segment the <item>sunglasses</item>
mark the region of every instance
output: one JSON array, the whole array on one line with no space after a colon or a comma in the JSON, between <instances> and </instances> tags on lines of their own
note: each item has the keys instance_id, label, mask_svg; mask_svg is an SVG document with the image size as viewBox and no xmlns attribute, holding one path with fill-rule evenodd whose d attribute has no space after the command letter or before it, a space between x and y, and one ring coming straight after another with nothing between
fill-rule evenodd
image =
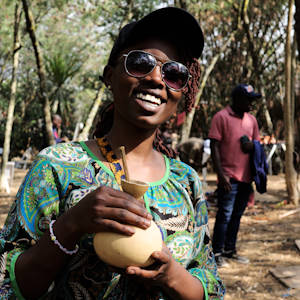
<instances>
[{"instance_id":1,"label":"sunglasses","mask_svg":"<svg viewBox=\"0 0 300 300\"><path fill-rule=\"evenodd\" d=\"M125 57L124 64L126 73L131 76L138 78L142 78L151 73L158 64L160 65L162 79L166 85L169 89L175 91L179 91L185 88L191 76L187 67L179 62L173 61L168 61L164 63L157 60L152 54L139 50L133 50L126 54L122 55Z\"/></svg>"}]
</instances>

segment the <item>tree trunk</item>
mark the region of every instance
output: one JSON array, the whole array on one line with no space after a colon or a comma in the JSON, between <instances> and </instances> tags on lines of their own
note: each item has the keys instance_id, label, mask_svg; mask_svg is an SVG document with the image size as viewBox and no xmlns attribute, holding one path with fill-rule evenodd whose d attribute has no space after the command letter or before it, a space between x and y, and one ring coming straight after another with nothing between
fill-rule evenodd
<instances>
[{"instance_id":1,"label":"tree trunk","mask_svg":"<svg viewBox=\"0 0 300 300\"><path fill-rule=\"evenodd\" d=\"M82 131L78 137L78 140L87 140L88 138L89 132L91 128L95 117L98 111L98 109L101 103L103 94L104 92L105 86L106 85L102 84L99 89L95 98L95 100L89 114L85 124L85 126Z\"/></svg>"},{"instance_id":2,"label":"tree trunk","mask_svg":"<svg viewBox=\"0 0 300 300\"><path fill-rule=\"evenodd\" d=\"M228 39L221 48L218 54L214 56L210 64L206 70L204 75L202 78L200 85L199 91L196 98L194 106L191 111L192 112L189 112L183 125L181 130L180 137L180 142L184 142L185 141L189 138L193 121L195 113L196 107L197 107L199 103L205 86L209 76L218 60L220 56L230 44L236 33L240 28L241 26L241 19L242 9L244 4L240 2L239 7L239 11L237 21L237 28L233 31Z\"/></svg>"},{"instance_id":3,"label":"tree trunk","mask_svg":"<svg viewBox=\"0 0 300 300\"><path fill-rule=\"evenodd\" d=\"M235 30L230 36L228 39L221 48L218 54L214 56L210 64L206 70L204 75L201 81L199 91L196 97L195 103L193 108L192 109L187 115L186 119L183 125L182 124L180 143L181 143L185 141L189 138L193 121L196 109L200 101L205 86L209 76L218 60L220 56L225 50L228 46L233 38L236 32Z\"/></svg>"},{"instance_id":4,"label":"tree trunk","mask_svg":"<svg viewBox=\"0 0 300 300\"><path fill-rule=\"evenodd\" d=\"M258 82L263 82L262 75L263 72L260 71L259 65L259 58L258 53L255 48L255 45L253 33L250 28L250 23L249 18L247 12L249 4L249 0L245 0L244 2L243 11L243 24L249 44L249 48L251 55L252 60L253 70L256 70L258 75ZM264 117L266 122L267 130L268 134L273 134L273 130L274 128L271 117L269 112L267 103L265 95L264 87L262 86L261 85L262 101L262 105Z\"/></svg>"},{"instance_id":5,"label":"tree trunk","mask_svg":"<svg viewBox=\"0 0 300 300\"><path fill-rule=\"evenodd\" d=\"M295 28L297 44L298 51L300 54L300 0L295 0L295 5L296 9L295 14L295 23L294 28ZM300 57L298 53L298 57L299 59Z\"/></svg>"},{"instance_id":6,"label":"tree trunk","mask_svg":"<svg viewBox=\"0 0 300 300\"><path fill-rule=\"evenodd\" d=\"M36 37L35 30L35 22L27 0L22 0L24 12L25 12L27 30L30 36L34 50L36 61L38 74L39 78L40 88L40 95L43 103L44 117L46 131L48 143L50 145L55 143L52 131L51 111L49 99L46 90L46 76L45 69L42 56L42 51L39 45L39 43Z\"/></svg>"},{"instance_id":7,"label":"tree trunk","mask_svg":"<svg viewBox=\"0 0 300 300\"><path fill-rule=\"evenodd\" d=\"M285 84L286 86L285 91L284 114L285 140L286 144L285 161L285 175L288 195L289 201L298 206L299 200L299 191L297 185L297 175L293 163L294 139L293 121L292 110L293 107L292 102L293 101L292 94L293 96L291 82L292 84L292 55L291 42L292 20L292 16L293 0L289 0L289 10L286 41L285 50Z\"/></svg>"},{"instance_id":8,"label":"tree trunk","mask_svg":"<svg viewBox=\"0 0 300 300\"><path fill-rule=\"evenodd\" d=\"M59 101L60 100L56 99L53 101L52 108L52 113L55 114L57 113Z\"/></svg>"},{"instance_id":9,"label":"tree trunk","mask_svg":"<svg viewBox=\"0 0 300 300\"><path fill-rule=\"evenodd\" d=\"M266 122L267 130L267 131L269 135L273 134L274 130L274 125L273 127L272 119L270 113L268 109L268 107L266 99L265 90L263 86L261 88L262 100L262 104L264 116Z\"/></svg>"},{"instance_id":10,"label":"tree trunk","mask_svg":"<svg viewBox=\"0 0 300 300\"><path fill-rule=\"evenodd\" d=\"M295 46L298 50L298 54L297 58L295 55L295 60L300 60L300 54L299 56L300 50L300 0L295 0L295 6L296 8L294 17L295 19L295 26L294 24L295 32L295 38L297 42ZM296 136L295 139L295 149L299 151L298 152L299 154L300 148L300 103L299 99L300 97L298 93L296 92L295 108L296 114L295 126L294 131ZM297 68L294 69L297 70Z\"/></svg>"},{"instance_id":11,"label":"tree trunk","mask_svg":"<svg viewBox=\"0 0 300 300\"><path fill-rule=\"evenodd\" d=\"M5 183L7 179L6 176L5 171L9 157L10 149L11 134L13 125L14 114L15 104L17 85L17 79L16 75L18 67L19 61L20 39L20 32L19 28L21 17L21 7L17 0L15 7L14 35L13 44L13 57L12 55L13 64L12 73L10 97L7 116L3 149L2 161L1 170L0 189L2 192L5 188Z\"/></svg>"}]
</instances>

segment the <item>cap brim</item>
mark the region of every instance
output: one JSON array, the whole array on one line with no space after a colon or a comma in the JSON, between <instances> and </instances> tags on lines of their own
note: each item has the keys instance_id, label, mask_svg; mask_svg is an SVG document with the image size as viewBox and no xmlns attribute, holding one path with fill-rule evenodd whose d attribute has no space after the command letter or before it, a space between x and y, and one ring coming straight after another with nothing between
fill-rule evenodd
<instances>
[{"instance_id":1,"label":"cap brim","mask_svg":"<svg viewBox=\"0 0 300 300\"><path fill-rule=\"evenodd\" d=\"M184 47L190 50L191 55L196 58L200 57L202 53L204 45L204 40L203 33L199 24L197 20L188 12L182 9L175 7L167 7L165 8L159 9L152 12L137 22L135 24L132 33L139 35L143 34L144 36L157 34L160 36L165 36L179 43Z\"/></svg>"},{"instance_id":2,"label":"cap brim","mask_svg":"<svg viewBox=\"0 0 300 300\"><path fill-rule=\"evenodd\" d=\"M254 93L254 92L250 94L248 94L248 97L253 98L257 98L258 99L262 97L263 96L259 93Z\"/></svg>"}]
</instances>

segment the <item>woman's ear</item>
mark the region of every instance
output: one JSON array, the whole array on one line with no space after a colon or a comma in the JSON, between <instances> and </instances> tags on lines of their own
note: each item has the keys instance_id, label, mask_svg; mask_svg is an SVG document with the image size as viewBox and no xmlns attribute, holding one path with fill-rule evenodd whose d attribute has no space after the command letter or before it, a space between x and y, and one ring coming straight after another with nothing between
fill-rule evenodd
<instances>
[{"instance_id":1,"label":"woman's ear","mask_svg":"<svg viewBox=\"0 0 300 300\"><path fill-rule=\"evenodd\" d=\"M106 65L104 69L103 76L104 82L107 88L111 89L112 81L112 67L108 65Z\"/></svg>"}]
</instances>

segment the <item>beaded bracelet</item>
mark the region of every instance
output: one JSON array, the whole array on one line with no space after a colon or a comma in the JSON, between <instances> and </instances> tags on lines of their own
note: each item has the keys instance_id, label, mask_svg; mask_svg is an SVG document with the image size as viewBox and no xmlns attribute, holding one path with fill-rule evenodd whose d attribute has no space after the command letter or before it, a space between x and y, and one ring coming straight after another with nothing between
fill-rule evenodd
<instances>
[{"instance_id":1,"label":"beaded bracelet","mask_svg":"<svg viewBox=\"0 0 300 300\"><path fill-rule=\"evenodd\" d=\"M53 229L53 225L55 222L55 220L52 220L50 223L49 228L51 241L52 240L65 254L72 255L78 252L79 248L79 247L77 244L74 250L69 250L62 246L54 234Z\"/></svg>"}]
</instances>

